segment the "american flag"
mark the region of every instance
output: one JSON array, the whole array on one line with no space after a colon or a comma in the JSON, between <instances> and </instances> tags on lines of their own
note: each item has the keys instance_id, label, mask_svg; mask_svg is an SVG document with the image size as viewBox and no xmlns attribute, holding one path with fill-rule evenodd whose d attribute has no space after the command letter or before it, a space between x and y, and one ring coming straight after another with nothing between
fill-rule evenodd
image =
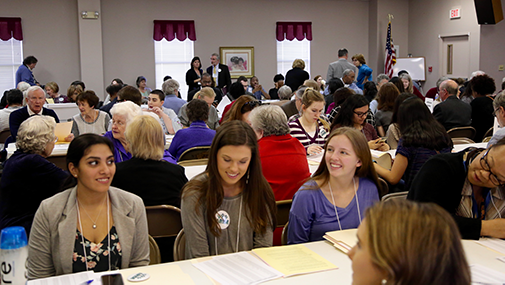
<instances>
[{"instance_id":1,"label":"american flag","mask_svg":"<svg viewBox=\"0 0 505 285\"><path fill-rule=\"evenodd\" d=\"M391 36L391 23L389 20L388 27L386 46L385 53L386 51L385 58L385 74L389 76L390 78L393 77L393 66L395 65L396 61L396 55L393 43L393 40Z\"/></svg>"}]
</instances>

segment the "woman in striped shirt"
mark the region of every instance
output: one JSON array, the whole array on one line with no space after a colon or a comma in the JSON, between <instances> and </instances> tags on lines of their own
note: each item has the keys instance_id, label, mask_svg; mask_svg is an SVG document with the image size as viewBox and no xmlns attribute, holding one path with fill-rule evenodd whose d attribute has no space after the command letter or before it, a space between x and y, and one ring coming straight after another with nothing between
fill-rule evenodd
<instances>
[{"instance_id":1,"label":"woman in striped shirt","mask_svg":"<svg viewBox=\"0 0 505 285\"><path fill-rule=\"evenodd\" d=\"M325 105L324 97L319 92L312 88L306 88L302 97L302 101L301 114L294 115L289 120L290 134L299 140L305 148L308 155L318 154L318 153L322 152L329 130L329 125L324 116L321 116Z\"/></svg>"}]
</instances>

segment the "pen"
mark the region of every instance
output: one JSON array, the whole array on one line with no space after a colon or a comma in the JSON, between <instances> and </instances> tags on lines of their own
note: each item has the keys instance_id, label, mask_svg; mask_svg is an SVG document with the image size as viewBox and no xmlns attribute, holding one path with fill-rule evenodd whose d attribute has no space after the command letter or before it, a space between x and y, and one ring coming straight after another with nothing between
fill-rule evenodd
<instances>
[{"instance_id":1,"label":"pen","mask_svg":"<svg viewBox=\"0 0 505 285\"><path fill-rule=\"evenodd\" d=\"M95 280L93 279L89 280L88 280L80 284L81 285L87 285L93 282Z\"/></svg>"}]
</instances>

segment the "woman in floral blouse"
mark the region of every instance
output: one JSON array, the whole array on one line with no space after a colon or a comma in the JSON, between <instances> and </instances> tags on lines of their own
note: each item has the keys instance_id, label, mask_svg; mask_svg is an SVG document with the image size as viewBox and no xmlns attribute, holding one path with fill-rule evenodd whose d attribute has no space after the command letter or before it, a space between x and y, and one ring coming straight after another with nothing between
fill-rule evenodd
<instances>
[{"instance_id":1,"label":"woman in floral blouse","mask_svg":"<svg viewBox=\"0 0 505 285\"><path fill-rule=\"evenodd\" d=\"M72 187L42 202L35 216L29 241L28 278L32 279L90 270L97 272L148 265L149 261L149 250L147 224L144 204L138 196L110 186L115 172L115 167L112 143L106 138L93 134L84 134L73 140L69 147L67 155L67 168L72 175L67 184Z\"/></svg>"}]
</instances>

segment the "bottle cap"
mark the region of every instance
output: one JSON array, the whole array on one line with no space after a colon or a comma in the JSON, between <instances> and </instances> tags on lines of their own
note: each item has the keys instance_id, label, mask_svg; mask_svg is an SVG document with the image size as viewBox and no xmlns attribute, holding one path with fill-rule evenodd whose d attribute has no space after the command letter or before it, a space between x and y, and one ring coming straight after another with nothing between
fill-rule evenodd
<instances>
[{"instance_id":1,"label":"bottle cap","mask_svg":"<svg viewBox=\"0 0 505 285\"><path fill-rule=\"evenodd\" d=\"M0 234L0 249L4 250L17 249L23 247L27 245L27 238L26 233L24 227L17 226L13 227L8 227L3 229Z\"/></svg>"}]
</instances>

